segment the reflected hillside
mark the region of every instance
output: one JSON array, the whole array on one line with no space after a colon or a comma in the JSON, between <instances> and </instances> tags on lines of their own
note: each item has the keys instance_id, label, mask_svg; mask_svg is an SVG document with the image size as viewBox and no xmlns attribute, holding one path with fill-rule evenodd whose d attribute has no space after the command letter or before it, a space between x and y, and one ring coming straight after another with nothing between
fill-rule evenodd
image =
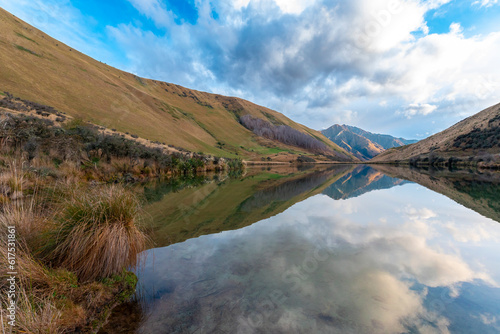
<instances>
[{"instance_id":1,"label":"reflected hillside","mask_svg":"<svg viewBox=\"0 0 500 334\"><path fill-rule=\"evenodd\" d=\"M381 189L388 189L398 185L408 183L408 181L390 177L380 171L365 165L359 165L350 172L340 178L324 190L322 193L336 200L345 199L356 197L371 191Z\"/></svg>"},{"instance_id":2,"label":"reflected hillside","mask_svg":"<svg viewBox=\"0 0 500 334\"><path fill-rule=\"evenodd\" d=\"M454 171L430 169L423 169L395 167L384 165L374 165L374 168L388 175L418 183L434 191L444 195L452 199L460 204L500 223L500 172L492 172L480 173L476 171L468 170L460 170Z\"/></svg>"},{"instance_id":3,"label":"reflected hillside","mask_svg":"<svg viewBox=\"0 0 500 334\"><path fill-rule=\"evenodd\" d=\"M145 206L144 209L152 226L152 235L156 247L164 246L207 234L217 233L222 231L238 229L275 215L282 212L294 204L314 195L321 193L328 186L353 170L353 166L345 165L337 165L328 167L316 168L306 171L295 169L250 170L247 175L237 178L215 176L211 178L204 177L192 180L175 180L145 188L144 193L151 204Z\"/></svg>"}]
</instances>

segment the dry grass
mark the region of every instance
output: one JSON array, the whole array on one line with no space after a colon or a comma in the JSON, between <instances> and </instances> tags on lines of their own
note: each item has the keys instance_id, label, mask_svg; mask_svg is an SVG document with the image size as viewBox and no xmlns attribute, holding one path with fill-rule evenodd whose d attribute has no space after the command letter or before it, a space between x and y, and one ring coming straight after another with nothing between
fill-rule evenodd
<instances>
[{"instance_id":1,"label":"dry grass","mask_svg":"<svg viewBox=\"0 0 500 334\"><path fill-rule=\"evenodd\" d=\"M35 197L25 198L24 193L28 186L33 186L33 183L22 169L22 163L13 160L6 171L3 171L0 177L0 186L6 199L0 211L0 229L5 232L8 226L14 226L16 231L16 272L20 273L16 277L17 283L16 299L17 297L16 325L19 333L61 333L57 326L60 313L55 306L53 300L50 296L51 290L50 276L46 267L32 256L32 250L41 231L46 225L46 220L36 208ZM3 292L8 290L8 264L8 246L6 238L1 238L0 243L0 288ZM3 310L2 317L2 327L4 331L11 328L7 323L7 319ZM8 302L6 293L1 293L0 300L3 309Z\"/></svg>"},{"instance_id":2,"label":"dry grass","mask_svg":"<svg viewBox=\"0 0 500 334\"><path fill-rule=\"evenodd\" d=\"M51 243L49 243L50 259L56 264L76 273L81 281L87 281L119 274L127 267L136 265L137 255L145 249L146 237L138 228L136 224L139 211L139 203L135 195L120 186L112 186L103 188L98 187L88 192L83 192L79 189L74 191L65 205L59 217L60 227L51 237Z\"/></svg>"},{"instance_id":3,"label":"dry grass","mask_svg":"<svg viewBox=\"0 0 500 334\"><path fill-rule=\"evenodd\" d=\"M118 186L91 188L83 185L82 175L71 163L63 162L55 182L53 177L39 175L33 168L45 168L49 161L33 160L31 167L24 164L21 156L14 154L7 157L8 163L0 167L0 189L1 193L0 222L0 231L6 231L8 226L16 226L17 309L16 314L16 325L14 329L8 324L5 309L9 301L6 293L0 294L1 318L0 333L64 333L87 327L91 320L98 318L109 303L116 303L115 298L126 288L133 287L135 283L131 281L124 281L124 267L135 264L137 254L144 248L145 236L137 230L136 219L140 204L134 194ZM0 292L8 289L8 277L7 238L0 238ZM49 242L55 253L43 254L38 251ZM96 278L108 277L117 273L109 282L91 281ZM42 254L54 260L53 266L43 260ZM82 279L79 283L77 275Z\"/></svg>"},{"instance_id":4,"label":"dry grass","mask_svg":"<svg viewBox=\"0 0 500 334\"><path fill-rule=\"evenodd\" d=\"M52 290L51 277L47 268L33 257L27 249L26 241L21 230L17 230L16 265L16 270L19 274L16 277L16 326L19 333L62 333L61 329L58 329L58 323L61 313L56 307L54 298L51 295ZM0 288L4 292L8 290L8 283L7 278L9 278L8 270L7 245L6 238L2 238L0 242L0 275L1 279ZM26 222L24 213L16 214L10 210L15 210L15 207L11 207L7 216L3 213L0 214L0 228L5 231L8 226L13 226L20 227ZM7 329L11 329L4 310L8 304L7 293L2 293L0 297L0 301L2 305L2 327L5 334ZM22 217L22 220L12 220L14 217Z\"/></svg>"},{"instance_id":5,"label":"dry grass","mask_svg":"<svg viewBox=\"0 0 500 334\"><path fill-rule=\"evenodd\" d=\"M64 329L60 326L60 322L62 312L57 308L52 298L48 297L44 297L40 298L24 289L23 288L19 294L20 298L18 300L18 312L16 318L17 323L16 324L20 333L55 334L63 333Z\"/></svg>"}]
</instances>

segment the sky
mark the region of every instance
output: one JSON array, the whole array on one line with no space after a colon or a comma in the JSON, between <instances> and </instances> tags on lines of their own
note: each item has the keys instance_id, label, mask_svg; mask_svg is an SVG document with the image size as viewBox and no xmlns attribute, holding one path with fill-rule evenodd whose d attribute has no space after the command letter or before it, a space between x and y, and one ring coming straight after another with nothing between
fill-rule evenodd
<instances>
[{"instance_id":1,"label":"sky","mask_svg":"<svg viewBox=\"0 0 500 334\"><path fill-rule=\"evenodd\" d=\"M494 0L157 0L0 0L0 6L49 35L100 61L143 77L174 83L193 89L240 97L281 112L296 121L320 131L336 123L357 126L369 131L400 136L410 139L421 139L449 127L460 120L500 101L500 67L498 61L500 54L500 0Z\"/></svg>"}]
</instances>

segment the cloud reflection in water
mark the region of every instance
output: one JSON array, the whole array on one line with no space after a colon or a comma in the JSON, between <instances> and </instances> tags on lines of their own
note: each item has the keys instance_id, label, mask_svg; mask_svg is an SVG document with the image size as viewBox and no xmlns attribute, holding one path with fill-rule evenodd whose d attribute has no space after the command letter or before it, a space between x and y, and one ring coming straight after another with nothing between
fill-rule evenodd
<instances>
[{"instance_id":1,"label":"cloud reflection in water","mask_svg":"<svg viewBox=\"0 0 500 334\"><path fill-rule=\"evenodd\" d=\"M356 198L335 201L324 195L317 195L295 205L283 213L239 230L204 236L167 247L151 250L146 263L140 274L139 289L142 293L147 315L140 328L140 333L191 333L197 330L201 333L391 333L411 332L430 333L467 332L496 332L500 330L499 282L500 274L495 257L499 253L500 225L440 195L415 184L407 184L400 187L372 192ZM474 231L468 238L459 231Z\"/></svg>"}]
</instances>

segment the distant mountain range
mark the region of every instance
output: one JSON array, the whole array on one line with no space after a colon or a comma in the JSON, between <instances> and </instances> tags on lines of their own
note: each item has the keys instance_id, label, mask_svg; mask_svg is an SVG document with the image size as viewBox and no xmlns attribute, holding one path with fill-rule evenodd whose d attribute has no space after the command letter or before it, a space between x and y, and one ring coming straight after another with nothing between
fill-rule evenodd
<instances>
[{"instance_id":1,"label":"distant mountain range","mask_svg":"<svg viewBox=\"0 0 500 334\"><path fill-rule=\"evenodd\" d=\"M409 140L401 138L397 138L389 135L372 133L353 126L335 124L329 128L321 131L325 136L338 145L358 158L365 161L369 160L388 149L415 143L418 141L416 140Z\"/></svg>"},{"instance_id":2,"label":"distant mountain range","mask_svg":"<svg viewBox=\"0 0 500 334\"><path fill-rule=\"evenodd\" d=\"M440 165L465 164L473 162L489 167L500 166L500 104L497 104L463 120L449 128L425 139L415 144L403 147L395 148L388 150L375 157L371 162L382 163L409 163L413 165Z\"/></svg>"}]
</instances>

